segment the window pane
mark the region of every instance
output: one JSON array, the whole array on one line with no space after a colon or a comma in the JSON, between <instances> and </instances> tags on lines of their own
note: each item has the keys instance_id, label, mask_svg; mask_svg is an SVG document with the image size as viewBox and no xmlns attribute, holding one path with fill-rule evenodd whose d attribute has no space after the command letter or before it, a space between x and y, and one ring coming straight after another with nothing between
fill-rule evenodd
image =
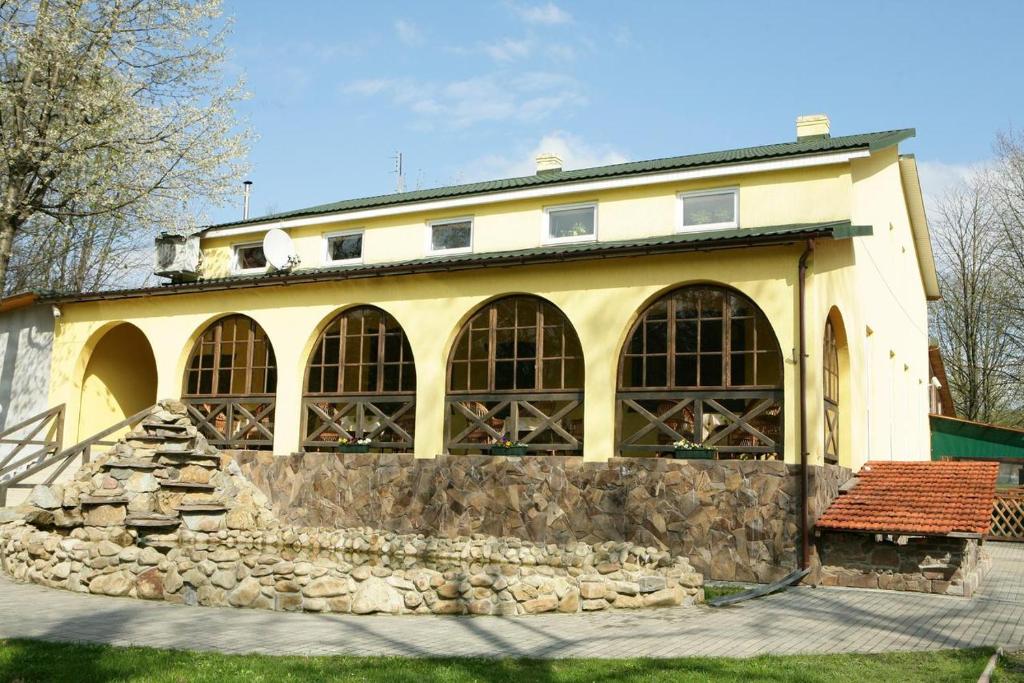
<instances>
[{"instance_id":1,"label":"window pane","mask_svg":"<svg viewBox=\"0 0 1024 683\"><path fill-rule=\"evenodd\" d=\"M684 197L683 202L683 226L689 226L735 222L735 209L734 192Z\"/></svg>"},{"instance_id":2,"label":"window pane","mask_svg":"<svg viewBox=\"0 0 1024 683\"><path fill-rule=\"evenodd\" d=\"M361 258L363 234L356 234L337 236L329 238L328 245L329 256L332 261L336 261L357 259Z\"/></svg>"},{"instance_id":3,"label":"window pane","mask_svg":"<svg viewBox=\"0 0 1024 683\"><path fill-rule=\"evenodd\" d=\"M591 207L583 207L582 208L555 210L549 211L549 236L553 238L564 238L585 236L594 234L594 227L595 209Z\"/></svg>"},{"instance_id":4,"label":"window pane","mask_svg":"<svg viewBox=\"0 0 1024 683\"><path fill-rule=\"evenodd\" d=\"M693 355L676 356L676 372L675 385L682 387L690 387L697 386L697 357Z\"/></svg>"},{"instance_id":5,"label":"window pane","mask_svg":"<svg viewBox=\"0 0 1024 683\"><path fill-rule=\"evenodd\" d=\"M663 353L667 351L668 344L667 335L667 323L663 321L656 321L646 323L646 353Z\"/></svg>"},{"instance_id":6,"label":"window pane","mask_svg":"<svg viewBox=\"0 0 1024 683\"><path fill-rule=\"evenodd\" d=\"M456 362L452 364L452 370L451 389L454 391L462 391L468 389L468 366L466 363Z\"/></svg>"},{"instance_id":7,"label":"window pane","mask_svg":"<svg viewBox=\"0 0 1024 683\"><path fill-rule=\"evenodd\" d=\"M720 386L723 384L722 371L722 356L717 353L712 355L701 355L699 363L700 371L700 376L699 378L701 386Z\"/></svg>"},{"instance_id":8,"label":"window pane","mask_svg":"<svg viewBox=\"0 0 1024 683\"><path fill-rule=\"evenodd\" d=\"M731 385L737 386L754 384L754 374L753 370L754 358L754 354L750 353L734 353L731 357L731 376L730 381Z\"/></svg>"},{"instance_id":9,"label":"window pane","mask_svg":"<svg viewBox=\"0 0 1024 683\"><path fill-rule=\"evenodd\" d=\"M652 387L662 387L668 385L667 370L667 358L663 356L651 356L646 359L645 378L645 386Z\"/></svg>"},{"instance_id":10,"label":"window pane","mask_svg":"<svg viewBox=\"0 0 1024 683\"><path fill-rule=\"evenodd\" d=\"M431 248L435 251L470 248L471 244L472 223L468 221L461 221L452 223L436 224L431 227Z\"/></svg>"},{"instance_id":11,"label":"window pane","mask_svg":"<svg viewBox=\"0 0 1024 683\"><path fill-rule=\"evenodd\" d=\"M246 246L241 246L236 248L237 267L240 269L253 269L266 267L267 262L263 250L262 245L250 245Z\"/></svg>"},{"instance_id":12,"label":"window pane","mask_svg":"<svg viewBox=\"0 0 1024 683\"><path fill-rule=\"evenodd\" d=\"M526 361L520 361L516 363L516 389L531 389L535 388L536 380L536 363L533 359Z\"/></svg>"},{"instance_id":13,"label":"window pane","mask_svg":"<svg viewBox=\"0 0 1024 683\"><path fill-rule=\"evenodd\" d=\"M543 368L542 389L556 389L561 388L561 376L562 364L560 360L544 360Z\"/></svg>"},{"instance_id":14,"label":"window pane","mask_svg":"<svg viewBox=\"0 0 1024 683\"><path fill-rule=\"evenodd\" d=\"M700 351L705 352L722 351L722 322L719 320L704 320L701 322L700 341Z\"/></svg>"},{"instance_id":15,"label":"window pane","mask_svg":"<svg viewBox=\"0 0 1024 683\"><path fill-rule=\"evenodd\" d=\"M682 321L677 322L676 337L676 352L697 352L697 332L698 326L696 321Z\"/></svg>"},{"instance_id":16,"label":"window pane","mask_svg":"<svg viewBox=\"0 0 1024 683\"><path fill-rule=\"evenodd\" d=\"M494 366L495 368L495 390L502 390L513 389L515 380L514 373L515 373L514 362L510 361L497 361Z\"/></svg>"},{"instance_id":17,"label":"window pane","mask_svg":"<svg viewBox=\"0 0 1024 683\"><path fill-rule=\"evenodd\" d=\"M782 385L781 371L779 359L778 355L773 352L763 353L757 353L757 375L756 380L758 385L777 386Z\"/></svg>"}]
</instances>

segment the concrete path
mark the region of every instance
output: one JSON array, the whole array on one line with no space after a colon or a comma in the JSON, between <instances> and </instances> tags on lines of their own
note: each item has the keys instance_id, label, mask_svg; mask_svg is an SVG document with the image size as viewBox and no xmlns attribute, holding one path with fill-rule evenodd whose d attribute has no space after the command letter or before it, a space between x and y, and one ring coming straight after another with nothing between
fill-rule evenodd
<instances>
[{"instance_id":1,"label":"concrete path","mask_svg":"<svg viewBox=\"0 0 1024 683\"><path fill-rule=\"evenodd\" d=\"M355 616L279 613L266 611L189 607L72 593L0 579L0 638L21 637L241 653L328 655L599 657L749 656L767 654L925 650L992 645L1024 646L1024 544L989 544L996 563L981 596L970 600L921 594L834 588L801 588L728 608L669 609L523 617Z\"/></svg>"}]
</instances>

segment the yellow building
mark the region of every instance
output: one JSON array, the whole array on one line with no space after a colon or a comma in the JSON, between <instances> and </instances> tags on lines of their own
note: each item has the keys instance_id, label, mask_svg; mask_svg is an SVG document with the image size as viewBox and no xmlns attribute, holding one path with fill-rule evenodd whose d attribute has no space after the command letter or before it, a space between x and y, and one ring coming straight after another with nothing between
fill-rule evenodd
<instances>
[{"instance_id":1,"label":"yellow building","mask_svg":"<svg viewBox=\"0 0 1024 683\"><path fill-rule=\"evenodd\" d=\"M412 451L421 459L444 453L499 453L502 439L529 453L576 454L587 460L672 453L681 438L718 451L718 457L772 458L857 467L868 458L925 459L929 458L927 301L939 295L915 161L898 150L912 129L831 138L827 117L800 117L794 142L563 172L557 157L541 156L535 176L358 199L206 228L198 238L203 261L197 278L145 289L88 293L47 299L61 311L55 324L49 401L66 405L65 444L87 437L163 397L185 399L211 441L228 448L269 449L278 454L335 448L339 440L367 441L369 451ZM287 232L301 263L281 271L267 265L261 241L272 228Z\"/></svg>"}]
</instances>

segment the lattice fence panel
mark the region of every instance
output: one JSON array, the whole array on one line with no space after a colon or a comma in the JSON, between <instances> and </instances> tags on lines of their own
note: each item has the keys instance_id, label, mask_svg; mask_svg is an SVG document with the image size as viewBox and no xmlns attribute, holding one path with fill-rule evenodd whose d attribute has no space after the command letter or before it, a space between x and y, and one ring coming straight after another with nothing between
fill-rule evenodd
<instances>
[{"instance_id":1,"label":"lattice fence panel","mask_svg":"<svg viewBox=\"0 0 1024 683\"><path fill-rule=\"evenodd\" d=\"M1024 542L1024 489L1008 491L997 491L993 509L992 526L989 539L1003 541Z\"/></svg>"}]
</instances>

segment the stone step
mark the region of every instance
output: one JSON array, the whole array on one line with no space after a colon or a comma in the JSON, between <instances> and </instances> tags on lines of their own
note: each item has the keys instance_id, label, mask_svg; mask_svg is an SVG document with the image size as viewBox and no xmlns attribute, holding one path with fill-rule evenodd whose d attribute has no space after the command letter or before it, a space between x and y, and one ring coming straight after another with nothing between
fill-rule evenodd
<instances>
[{"instance_id":1,"label":"stone step","mask_svg":"<svg viewBox=\"0 0 1024 683\"><path fill-rule=\"evenodd\" d=\"M177 516L154 514L148 515L140 515L128 516L125 522L126 526L138 527L159 528L176 527L181 524L181 519Z\"/></svg>"},{"instance_id":2,"label":"stone step","mask_svg":"<svg viewBox=\"0 0 1024 683\"><path fill-rule=\"evenodd\" d=\"M207 483L187 482L175 480L171 480L158 478L158 481L161 487L172 489L182 489L203 490L210 491L215 490L215 486Z\"/></svg>"},{"instance_id":3,"label":"stone step","mask_svg":"<svg viewBox=\"0 0 1024 683\"><path fill-rule=\"evenodd\" d=\"M182 513L218 513L227 511L227 507L221 504L207 503L205 504L185 504L177 506L175 509Z\"/></svg>"},{"instance_id":4,"label":"stone step","mask_svg":"<svg viewBox=\"0 0 1024 683\"><path fill-rule=\"evenodd\" d=\"M105 505L127 505L129 501L128 498L121 496L80 496L79 501L80 505L84 506Z\"/></svg>"},{"instance_id":5,"label":"stone step","mask_svg":"<svg viewBox=\"0 0 1024 683\"><path fill-rule=\"evenodd\" d=\"M105 463L100 467L107 470L116 469L153 470L159 468L159 464L151 460L143 459L139 459L121 458L123 459L112 460Z\"/></svg>"},{"instance_id":6,"label":"stone step","mask_svg":"<svg viewBox=\"0 0 1024 683\"><path fill-rule=\"evenodd\" d=\"M140 426L144 428L164 429L166 430L184 432L189 430L194 427L189 424L184 424L168 423L153 421L143 421Z\"/></svg>"}]
</instances>

